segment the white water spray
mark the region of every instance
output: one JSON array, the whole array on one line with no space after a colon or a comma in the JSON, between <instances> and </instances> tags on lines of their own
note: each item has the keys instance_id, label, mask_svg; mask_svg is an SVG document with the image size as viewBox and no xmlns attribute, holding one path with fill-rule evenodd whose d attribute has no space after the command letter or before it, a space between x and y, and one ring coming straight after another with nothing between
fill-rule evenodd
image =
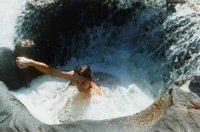
<instances>
[{"instance_id":1,"label":"white water spray","mask_svg":"<svg viewBox=\"0 0 200 132\"><path fill-rule=\"evenodd\" d=\"M68 68L84 62L89 64L92 68L94 72L101 73L96 76L100 81L99 82L104 93L104 97L93 96L95 97L88 98L78 92L76 88L68 85L69 82L64 79L56 78L57 77L43 76L39 77L30 83L30 87L26 87L22 88L15 93L14 94L28 109L34 116L43 122L50 124L57 124L61 123L87 119L94 120L100 120L113 118L131 115L140 111L144 109L153 103L154 99L149 95L148 96L147 88L151 89L151 84L150 84L144 80L142 87L135 84L133 80L137 78L137 76L144 70L140 69L136 70L134 66L126 60L130 57L126 50L118 50L117 48L111 49L112 52L110 52L108 48L105 56L102 54L96 58L94 58L87 56L80 60L72 59L69 66L66 66L66 70ZM23 9L26 2L25 0L0 0L0 30L1 28L0 36L1 42L0 47L7 47L11 49L14 49L13 41L16 36L15 35L17 19ZM112 63L116 58L120 59L120 61L114 61L116 63ZM116 51L116 56L111 53ZM128 65L121 68L122 64ZM147 73L143 73L143 77L146 76ZM106 63L102 60L103 58L106 62ZM112 82L114 78L115 82Z\"/></svg>"},{"instance_id":2,"label":"white water spray","mask_svg":"<svg viewBox=\"0 0 200 132\"><path fill-rule=\"evenodd\" d=\"M114 88L104 86L100 86L105 96L94 96L90 97L86 96L78 91L75 86L69 86L69 82L63 79L58 78L45 75L38 78L32 81L29 88L23 88L16 92L15 94L18 99L25 104L25 105L32 114L41 121L48 124L57 124L61 123L70 122L87 119L94 120L100 120L113 118L131 115L140 111L144 109L153 103L154 99L142 91L138 86L134 84L130 84L126 87L122 86L118 86Z\"/></svg>"},{"instance_id":3,"label":"white water spray","mask_svg":"<svg viewBox=\"0 0 200 132\"><path fill-rule=\"evenodd\" d=\"M7 47L13 49L14 47L13 42L15 35L15 29L17 18L19 15L21 11L25 4L26 0L0 0L0 30L1 28L0 37L0 47Z\"/></svg>"},{"instance_id":4,"label":"white water spray","mask_svg":"<svg viewBox=\"0 0 200 132\"><path fill-rule=\"evenodd\" d=\"M42 76L32 81L29 88L21 89L15 93L16 97L25 104L32 114L40 120L48 124L56 124L88 119L91 120L99 120L108 119L131 115L135 113L139 112L149 106L153 103L154 99L148 92L148 89L153 89L154 85L153 87L147 80L145 81L148 77L148 71L156 67L153 61L145 70L134 67L134 62L139 56L131 58L130 51L127 49L116 47L110 49L103 54L99 54L98 56L86 56L81 59L72 58L66 65L64 69L71 69L76 65L85 63L90 65L93 71L98 84L99 84L105 96L95 96L89 97L79 92L78 91L75 86L70 86L68 81L54 77L46 76ZM145 58L141 59L142 63L148 62L150 64ZM121 61L110 61L116 58ZM104 59L102 62L102 57ZM142 77L141 79L137 78ZM141 82L137 82L140 80ZM138 87L138 83L140 84Z\"/></svg>"},{"instance_id":5,"label":"white water spray","mask_svg":"<svg viewBox=\"0 0 200 132\"><path fill-rule=\"evenodd\" d=\"M81 120L101 120L114 118L131 115L141 111L152 104L154 100L154 98L151 93L157 96L162 92L163 88L161 88L163 81L157 81L153 85L151 81L155 81L154 77L158 75L154 73L160 68L161 64L150 60L144 53L134 53L134 44L131 42L132 38L130 34L133 34L132 30L125 30L128 28L134 26L126 25L121 30L117 39L112 37L112 28L108 30L101 27L96 27L92 29L88 29L84 34L89 36L89 40L86 44L80 39L73 45L79 45L78 49L73 47L71 50L76 50L77 55L66 61L67 62L64 67L57 67L59 68L68 70L73 69L76 65L85 64L89 65L94 73L97 82L100 86L104 94L102 97L96 96L89 97L77 91L76 87L72 86L69 86L67 81L53 77L45 76L40 77L34 80L30 83L30 87L23 88L16 92L15 95L20 101L24 103L33 115L43 122L50 124L56 124ZM159 74L161 76L164 71L160 71Z\"/></svg>"}]
</instances>

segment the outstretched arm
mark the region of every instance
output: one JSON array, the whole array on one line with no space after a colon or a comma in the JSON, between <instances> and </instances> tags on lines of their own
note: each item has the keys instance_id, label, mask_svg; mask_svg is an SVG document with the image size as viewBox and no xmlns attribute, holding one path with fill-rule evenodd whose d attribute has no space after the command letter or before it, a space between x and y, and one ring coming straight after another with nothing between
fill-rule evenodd
<instances>
[{"instance_id":1,"label":"outstretched arm","mask_svg":"<svg viewBox=\"0 0 200 132\"><path fill-rule=\"evenodd\" d=\"M52 75L60 77L66 78L70 80L73 80L73 71L68 71L70 72L64 71L63 71L53 68L52 67L47 65L47 64L41 62L35 61L31 59L25 58L27 57L17 57L16 62L17 66L21 69L24 69L31 66L35 68L41 72L43 73Z\"/></svg>"}]
</instances>

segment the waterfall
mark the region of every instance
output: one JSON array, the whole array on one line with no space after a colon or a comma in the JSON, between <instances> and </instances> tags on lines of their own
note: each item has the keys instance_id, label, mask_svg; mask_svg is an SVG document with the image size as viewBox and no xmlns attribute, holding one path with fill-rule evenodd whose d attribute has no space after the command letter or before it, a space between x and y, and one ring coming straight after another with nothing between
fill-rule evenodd
<instances>
[{"instance_id":1,"label":"waterfall","mask_svg":"<svg viewBox=\"0 0 200 132\"><path fill-rule=\"evenodd\" d=\"M54 21L48 20L52 17L46 17L38 14L41 12L49 14L48 9L44 1L38 4L29 5L35 9L40 5L40 11L34 12L29 17L34 16L34 23L30 26L32 19L23 21L22 26L24 22L27 27L17 32L28 31L27 35L20 35L33 39L40 40L40 37L55 37L52 42L56 41L56 45L60 46L54 51L60 50L55 57L55 62L59 61L63 53L68 52L66 49L70 48L71 57L66 56L64 65L54 67L63 70L72 70L76 65L85 64L90 65L97 83L103 91L104 96L93 96L89 98L83 94L77 91L76 86L71 86L69 80L61 78L53 77L49 75L44 75L34 79L28 85L21 88L17 91L13 93L27 108L33 115L41 121L48 124L57 124L82 120L105 120L118 117L129 116L139 112L151 105L157 97L167 89L170 83L176 80L182 80L190 78L191 76L199 74L199 35L200 31L199 26L200 19L199 18L198 8L191 4L175 5L175 12L168 11L162 2L158 0L156 2L146 1L145 5L133 11L125 23L120 25L108 24L103 22L98 25L89 26L78 31L74 31L76 28L72 30L73 35L70 39L66 37L64 29L61 33L56 29L56 35L49 34L44 31L55 31L55 29L42 30L41 34L36 26L39 24L39 28L43 28L54 25ZM17 17L21 15L22 10L26 11L25 6L26 0L1 0L0 5L0 47L14 48L14 40L21 34L16 34ZM42 38L40 42L49 42L47 38ZM46 20L39 22L36 21L41 18ZM44 22L50 22L50 24L43 26ZM35 29L36 33L28 30ZM50 3L52 11L54 5ZM83 14L78 17L82 18ZM56 14L53 18L57 18ZM126 3L122 0L119 1ZM43 33L46 35L41 35Z\"/></svg>"},{"instance_id":2,"label":"waterfall","mask_svg":"<svg viewBox=\"0 0 200 132\"><path fill-rule=\"evenodd\" d=\"M15 37L15 27L17 23L17 18L20 14L22 10L22 9L25 5L25 0L1 0L0 3L0 30L1 28L0 37L0 47L7 47L11 49L15 48L14 47L14 42L13 44Z\"/></svg>"}]
</instances>

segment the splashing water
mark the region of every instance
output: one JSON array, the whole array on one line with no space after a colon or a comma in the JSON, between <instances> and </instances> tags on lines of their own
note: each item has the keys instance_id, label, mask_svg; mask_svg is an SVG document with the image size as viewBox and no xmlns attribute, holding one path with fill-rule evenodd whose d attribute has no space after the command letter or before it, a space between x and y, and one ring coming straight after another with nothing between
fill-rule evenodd
<instances>
[{"instance_id":1,"label":"splashing water","mask_svg":"<svg viewBox=\"0 0 200 132\"><path fill-rule=\"evenodd\" d=\"M134 67L131 61L127 62L128 57L129 58L127 49L118 50L117 47L117 51L114 55L109 51L106 56L107 59L101 62L102 55L87 58L87 57L77 60L74 57L64 69L69 69L75 65L79 64L84 63L90 64L91 68L93 69L94 75L102 90L105 96L95 96L89 97L77 91L76 86L70 86L67 80L58 78L45 75L37 78L30 83L30 88L23 88L19 90L15 93L16 97L23 102L35 117L44 122L48 124L56 124L88 119L93 120L99 120L108 119L125 116L131 115L140 111L144 109L153 103L154 99L148 92L148 89L152 89L153 86L147 81L144 81L149 75L141 70ZM138 78L139 74L141 74L143 82L140 82L140 86L138 86L136 78ZM108 59L118 58L123 55L119 62L113 62ZM123 67L120 63L128 65ZM149 66L150 70L154 65ZM110 63L105 63L105 61Z\"/></svg>"},{"instance_id":2,"label":"splashing water","mask_svg":"<svg viewBox=\"0 0 200 132\"><path fill-rule=\"evenodd\" d=\"M200 48L199 44L200 40L199 35L200 37L200 27L199 29L200 23L200 18L199 16L200 10L195 10L197 9L196 7L199 7L196 3L192 5L190 3L190 6L184 5L180 6L180 5L176 6L176 8L177 12L170 16L168 18L163 25L166 32L168 36L167 41L176 42L176 44L171 45L167 51L166 53L167 63L171 63L172 69L171 78L180 80L184 80L191 77L199 74L199 68L200 70L199 64ZM172 31L173 29L173 33L171 33ZM176 23L173 22L176 21Z\"/></svg>"},{"instance_id":3,"label":"splashing water","mask_svg":"<svg viewBox=\"0 0 200 132\"><path fill-rule=\"evenodd\" d=\"M62 69L73 69L76 65L83 64L89 64L92 70L93 70L96 81L100 86L104 94L104 97L95 96L89 97L82 94L73 86L69 86L69 82L65 80L48 76L42 76L34 80L30 83L30 87L26 87L19 90L14 94L20 101L24 103L33 115L43 122L50 124L56 124L88 119L93 120L100 120L126 116L139 112L152 104L155 98L163 92L162 84L163 86L162 75L165 70L159 71L162 63L153 61L145 54L134 52L135 46L131 40L134 39L130 36L135 34L136 32L133 25L128 24L119 29L120 32L118 36L113 37L113 30L116 31L115 27L108 30L102 27L96 27L87 30L83 33L90 39L85 43L80 39L73 43L72 44L72 52L80 53L67 60L64 67L56 67ZM80 47L73 47L73 44Z\"/></svg>"},{"instance_id":4,"label":"splashing water","mask_svg":"<svg viewBox=\"0 0 200 132\"><path fill-rule=\"evenodd\" d=\"M108 119L118 117L131 115L142 110L151 104L154 100L153 98L148 96L142 91L134 84L130 84L127 89L119 85L117 88L113 89L106 87L101 87L105 95L101 97L99 96L85 97L85 95L77 91L76 87L72 86L68 86L68 82L59 78L52 77L48 76L43 76L36 79L30 84L31 88L23 88L15 93L16 97L25 104L25 105L33 115L41 121L48 124L56 124L60 123L69 122L86 119L97 120Z\"/></svg>"},{"instance_id":5,"label":"splashing water","mask_svg":"<svg viewBox=\"0 0 200 132\"><path fill-rule=\"evenodd\" d=\"M113 39L113 32L100 27L94 27L95 31L88 29L85 33L90 37L86 44L84 41L74 42L74 45L79 46L77 51L77 47L72 48L73 52L80 54L72 56L71 60L67 60L64 67L57 67L63 69L72 69L77 65L82 64L86 64L90 65L94 73L96 79L104 93L104 97L95 96L89 97L79 93L74 86L70 86L68 81L63 79L58 78L45 75L37 78L31 82L29 87L23 88L14 93L17 98L25 104L32 114L40 120L48 124L57 124L61 123L87 119L94 120L99 120L131 115L140 111L152 104L155 98L163 92L163 74L164 70L160 68L164 62L168 66L183 51L190 51L185 47L189 47L192 49L198 45L191 46L199 43L199 28L194 24L199 24L199 18L191 8L182 6L179 8L177 12L166 18L162 24L157 26L159 19L155 14L158 10L150 9L151 12L145 11L147 12L137 13L142 17L138 17L138 23L130 23L114 31L118 34ZM151 41L152 38L156 37L158 29L166 31L165 36L170 37L166 40L162 40L163 44L170 43L169 49L164 49L164 55L166 52L166 58L165 62L160 61L156 62L151 60L147 53L135 52L135 46L143 45L146 40L149 47L153 47L158 41ZM145 21L150 22L147 19L151 20L152 18L158 21L157 23L149 23L146 29L152 31L143 31L140 25L145 25ZM191 50L191 61L198 56L198 51L195 53ZM184 59L179 58L179 62L183 61L185 64L177 63L184 67L188 64ZM186 33L194 35L192 37L188 37ZM180 74L173 75L176 79ZM146 35L145 41L142 41L144 36ZM159 42L157 47L162 47ZM173 43L168 42L173 39ZM181 76L186 76L184 72ZM174 33L175 26L177 29ZM179 34L179 36L173 35L175 34ZM152 17L155 15L156 18ZM176 73L177 69L174 70Z\"/></svg>"},{"instance_id":6,"label":"splashing water","mask_svg":"<svg viewBox=\"0 0 200 132\"><path fill-rule=\"evenodd\" d=\"M13 41L15 37L15 27L17 19L17 15L18 17L20 13L25 4L25 0L1 0L0 3L0 27L1 31L0 34L0 38L1 42L0 43L0 47L7 47L13 49L14 47Z\"/></svg>"}]
</instances>

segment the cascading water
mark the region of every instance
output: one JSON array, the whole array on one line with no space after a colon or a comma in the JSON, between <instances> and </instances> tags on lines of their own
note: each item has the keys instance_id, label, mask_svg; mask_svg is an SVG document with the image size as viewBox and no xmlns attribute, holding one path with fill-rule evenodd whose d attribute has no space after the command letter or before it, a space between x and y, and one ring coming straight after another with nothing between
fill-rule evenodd
<instances>
[{"instance_id":1,"label":"cascading water","mask_svg":"<svg viewBox=\"0 0 200 132\"><path fill-rule=\"evenodd\" d=\"M172 70L171 77L174 80L178 79L179 80L183 80L193 77L191 76L199 75L199 53L200 45L199 47L200 40L199 35L200 37L200 27L199 29L200 24L200 20L199 13L200 9L198 9L200 3L195 3L197 4L190 4L190 6L185 5L176 7L177 12L170 16L168 18L163 25L163 29L166 33L168 37L165 40L176 44L171 45L166 52L166 56L168 64L170 65Z\"/></svg>"},{"instance_id":2,"label":"cascading water","mask_svg":"<svg viewBox=\"0 0 200 132\"><path fill-rule=\"evenodd\" d=\"M157 6L149 4L145 10L139 9L134 13L127 23L121 26L108 26L104 25L88 28L84 31L74 36L70 44L72 48L70 51L74 53L70 60L66 59L65 65L61 67L57 66L58 69L71 70L77 65L82 64L86 64L90 65L97 83L99 84L104 94L102 97L96 96L90 98L78 92L74 86L71 86L67 80L46 75L41 76L33 80L28 87L24 87L14 93L14 94L29 110L33 115L43 122L50 124L56 124L86 119L95 120L100 120L126 116L139 112L153 103L154 99L160 95L167 87L170 81L176 80L181 75L184 79L189 77L185 72L195 72L199 69L187 65L198 62L199 50L198 46L199 40L199 14L187 5L177 6L177 12L173 13L168 13L164 7L157 2ZM10 24L6 24L11 27L4 26L5 22L0 22L0 26L4 29L7 34L0 34L0 38L5 38L1 47L8 43L12 45L7 46L12 48L15 20L19 12L12 12L21 8L24 3L15 4L10 1L3 6L12 3L17 8L12 8L11 13L7 19L4 15L0 16L4 21L8 20ZM61 54L65 48L65 38L61 32L58 41L62 46ZM188 60L186 53L180 51L188 51L190 57ZM178 58L181 53L184 53L184 58ZM192 34L193 36L187 36L186 33ZM177 36L181 31L182 35ZM183 10L187 12L183 14Z\"/></svg>"},{"instance_id":3,"label":"cascading water","mask_svg":"<svg viewBox=\"0 0 200 132\"><path fill-rule=\"evenodd\" d=\"M19 15L26 2L25 0L1 0L0 3L0 30L1 28L0 37L1 40L0 47L8 47L12 49L14 48L14 46L13 41L16 36L15 35L15 29L17 18Z\"/></svg>"}]
</instances>

